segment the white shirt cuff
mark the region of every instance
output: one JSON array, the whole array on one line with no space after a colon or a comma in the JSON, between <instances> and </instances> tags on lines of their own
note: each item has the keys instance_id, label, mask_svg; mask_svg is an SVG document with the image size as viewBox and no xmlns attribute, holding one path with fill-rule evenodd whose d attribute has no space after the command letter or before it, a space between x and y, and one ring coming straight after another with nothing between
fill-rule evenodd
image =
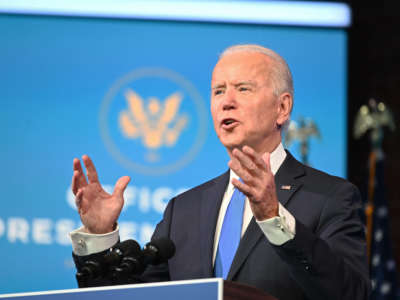
<instances>
[{"instance_id":1,"label":"white shirt cuff","mask_svg":"<svg viewBox=\"0 0 400 300\"><path fill-rule=\"evenodd\" d=\"M295 234L295 219L289 211L287 211L285 207L279 203L279 216L275 217L265 220L261 221L257 221L257 222L264 234L271 243L277 246L279 246L294 238Z\"/></svg>"},{"instance_id":2,"label":"white shirt cuff","mask_svg":"<svg viewBox=\"0 0 400 300\"><path fill-rule=\"evenodd\" d=\"M117 225L116 229L110 233L102 234L91 234L83 231L83 227L70 232L70 236L72 243L73 251L75 255L82 256L89 255L95 253L101 252L110 248L118 242L119 238L119 226Z\"/></svg>"}]
</instances>

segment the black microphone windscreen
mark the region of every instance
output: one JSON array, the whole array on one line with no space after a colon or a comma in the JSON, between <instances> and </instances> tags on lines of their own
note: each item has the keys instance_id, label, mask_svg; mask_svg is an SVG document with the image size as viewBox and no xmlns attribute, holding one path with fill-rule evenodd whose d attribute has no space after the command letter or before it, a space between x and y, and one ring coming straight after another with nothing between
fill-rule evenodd
<instances>
[{"instance_id":1,"label":"black microphone windscreen","mask_svg":"<svg viewBox=\"0 0 400 300\"><path fill-rule=\"evenodd\" d=\"M153 240L145 246L148 247L152 246L156 248L157 248L158 252L157 257L158 255L158 260L163 261L165 261L171 258L175 253L175 246L173 242L168 238L163 237L158 239Z\"/></svg>"},{"instance_id":2,"label":"black microphone windscreen","mask_svg":"<svg viewBox=\"0 0 400 300\"><path fill-rule=\"evenodd\" d=\"M117 244L113 247L111 248L109 252L104 255L103 260L104 258L104 263L109 266L114 266L119 265L123 257L128 256L130 256L137 257L141 255L141 250L140 246L136 241L132 240L127 240L125 241Z\"/></svg>"},{"instance_id":3,"label":"black microphone windscreen","mask_svg":"<svg viewBox=\"0 0 400 300\"><path fill-rule=\"evenodd\" d=\"M130 239L122 242L113 247L113 249L117 249L122 252L123 255L126 256L135 256L140 255L141 251L141 248L139 244L134 240Z\"/></svg>"}]
</instances>

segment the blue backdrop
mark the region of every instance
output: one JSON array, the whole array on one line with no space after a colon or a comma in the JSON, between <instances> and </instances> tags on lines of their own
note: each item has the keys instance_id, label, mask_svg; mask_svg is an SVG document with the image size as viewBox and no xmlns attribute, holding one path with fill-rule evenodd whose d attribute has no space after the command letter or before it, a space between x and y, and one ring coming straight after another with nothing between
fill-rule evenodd
<instances>
[{"instance_id":1,"label":"blue backdrop","mask_svg":"<svg viewBox=\"0 0 400 300\"><path fill-rule=\"evenodd\" d=\"M209 107L210 81L212 69L220 52L229 45L240 43L258 43L274 49L287 60L293 73L295 85L295 102L292 119L297 120L300 116L311 117L318 125L323 137L321 141L312 140L310 161L313 166L336 175L345 176L346 122L346 36L345 30L257 25L55 17L0 15L0 143L2 166L0 177L2 196L0 215L0 253L3 260L0 276L0 293L60 289L76 287L68 232L80 225L70 187L73 158L89 154L95 163L105 189L110 189L121 175L130 175L132 180L126 191L126 206L120 219L122 240L129 237L144 243L148 241L169 199L177 193L218 175L226 170L228 158L213 130ZM294 144L290 150L298 157L298 145ZM134 102L142 109L132 109Z\"/></svg>"}]
</instances>

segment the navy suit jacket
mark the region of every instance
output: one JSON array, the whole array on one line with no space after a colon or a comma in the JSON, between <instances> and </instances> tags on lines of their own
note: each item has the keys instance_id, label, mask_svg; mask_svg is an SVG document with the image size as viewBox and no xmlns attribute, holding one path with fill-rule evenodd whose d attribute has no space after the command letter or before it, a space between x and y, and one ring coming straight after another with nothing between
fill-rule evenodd
<instances>
[{"instance_id":1,"label":"navy suit jacket","mask_svg":"<svg viewBox=\"0 0 400 300\"><path fill-rule=\"evenodd\" d=\"M296 219L296 233L294 239L280 246L275 246L270 243L253 218L241 240L227 279L251 285L263 290L281 300L305 299L320 300L335 299L346 300L368 299L369 285L364 228L360 220L361 201L359 193L356 187L343 179L326 174L301 164L288 153L275 178L278 199ZM214 277L212 258L216 224L222 199L229 180L229 171L222 175L173 198L166 208L163 219L157 226L153 238L168 237L176 244L176 253L166 264L148 267L141 280L148 282Z\"/></svg>"}]
</instances>

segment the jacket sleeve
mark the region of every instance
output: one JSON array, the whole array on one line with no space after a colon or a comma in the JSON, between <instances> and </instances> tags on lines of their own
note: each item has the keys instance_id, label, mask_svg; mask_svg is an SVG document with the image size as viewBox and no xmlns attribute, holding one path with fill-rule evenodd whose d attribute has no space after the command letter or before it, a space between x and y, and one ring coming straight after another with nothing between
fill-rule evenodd
<instances>
[{"instance_id":1,"label":"jacket sleeve","mask_svg":"<svg viewBox=\"0 0 400 300\"><path fill-rule=\"evenodd\" d=\"M333 188L322 209L317 229L313 231L296 219L296 233L294 239L280 246L273 246L277 253L289 268L291 276L302 288L308 299L327 299L355 300L368 299L370 291L364 227L360 219L361 198L357 188L348 182L342 182Z\"/></svg>"},{"instance_id":2,"label":"jacket sleeve","mask_svg":"<svg viewBox=\"0 0 400 300\"><path fill-rule=\"evenodd\" d=\"M77 270L77 274L81 273L86 265L90 262L94 262L98 264L99 268L96 269L96 275L92 277L85 277L76 276L79 288L86 287L93 287L126 284L152 282L165 281L169 280L168 263L163 263L155 266L151 265L147 266L143 274L127 276L127 278L117 279L113 278L109 268L106 267L103 260L104 256L111 248L98 253L83 256L79 256L73 253L72 254L75 265ZM172 199L167 206L162 221L157 226L152 236L152 240L162 237L168 237L169 235L170 223L174 199Z\"/></svg>"}]
</instances>

